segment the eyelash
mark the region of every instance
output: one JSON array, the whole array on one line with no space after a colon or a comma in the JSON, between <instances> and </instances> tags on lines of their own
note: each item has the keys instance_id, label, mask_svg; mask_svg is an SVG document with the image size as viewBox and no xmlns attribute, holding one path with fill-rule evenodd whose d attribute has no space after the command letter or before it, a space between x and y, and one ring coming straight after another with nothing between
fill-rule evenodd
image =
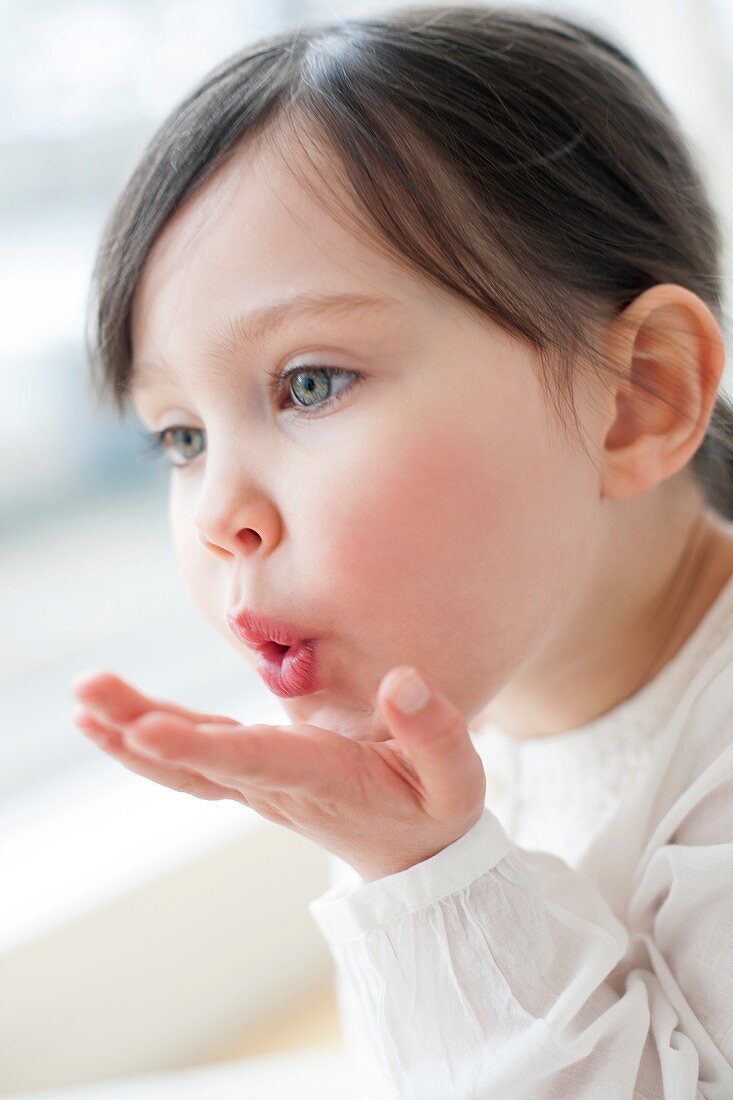
<instances>
[{"instance_id":1,"label":"eyelash","mask_svg":"<svg viewBox=\"0 0 733 1100\"><path fill-rule=\"evenodd\" d=\"M357 385L362 378L358 372L337 368L303 365L293 367L281 373L273 369L266 371L270 389L277 395L284 385L291 376L301 372L323 373L330 376L343 375L354 375L354 381L351 385L325 399L321 404L309 408L305 406L291 406L296 409L296 415L308 417L312 416L311 408L319 410L334 405ZM177 431L204 431L204 429L191 428L181 425L173 425L162 430L142 433L145 453L153 457L166 450L166 436ZM194 460L182 462L170 462L171 467L179 469L189 466Z\"/></svg>"}]
</instances>

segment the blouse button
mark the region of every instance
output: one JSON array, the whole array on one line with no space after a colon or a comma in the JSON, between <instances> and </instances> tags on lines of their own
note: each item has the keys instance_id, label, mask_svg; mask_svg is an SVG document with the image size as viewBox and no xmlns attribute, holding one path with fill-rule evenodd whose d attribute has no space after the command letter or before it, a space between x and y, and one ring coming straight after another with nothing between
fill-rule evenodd
<instances>
[{"instance_id":1,"label":"blouse button","mask_svg":"<svg viewBox=\"0 0 733 1100\"><path fill-rule=\"evenodd\" d=\"M506 795L507 789L507 784L505 780L497 774L490 774L486 776L486 790L485 795L487 799L499 801Z\"/></svg>"}]
</instances>

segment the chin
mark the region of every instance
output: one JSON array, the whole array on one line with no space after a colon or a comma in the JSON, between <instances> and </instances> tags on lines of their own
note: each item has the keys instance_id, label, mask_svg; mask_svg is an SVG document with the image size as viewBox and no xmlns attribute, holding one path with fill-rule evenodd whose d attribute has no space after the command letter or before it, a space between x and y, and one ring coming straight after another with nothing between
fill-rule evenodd
<instances>
[{"instance_id":1,"label":"chin","mask_svg":"<svg viewBox=\"0 0 733 1100\"><path fill-rule=\"evenodd\" d=\"M382 726L378 726L373 723L361 723L345 716L328 718L324 717L317 720L313 718L309 719L308 724L330 730L355 742L373 742L384 741L393 739L393 735Z\"/></svg>"},{"instance_id":2,"label":"chin","mask_svg":"<svg viewBox=\"0 0 733 1100\"><path fill-rule=\"evenodd\" d=\"M393 736L387 728L378 713L374 709L357 713L351 712L332 704L327 704L320 707L316 706L306 714L291 713L291 708L286 708L293 722L300 722L320 728L329 730L354 741L373 742L391 740ZM297 710L293 706L292 711Z\"/></svg>"},{"instance_id":3,"label":"chin","mask_svg":"<svg viewBox=\"0 0 733 1100\"><path fill-rule=\"evenodd\" d=\"M389 731L369 729L363 730L357 729L355 730L338 730L334 731L354 741L367 742L378 742L392 740L393 736Z\"/></svg>"}]
</instances>

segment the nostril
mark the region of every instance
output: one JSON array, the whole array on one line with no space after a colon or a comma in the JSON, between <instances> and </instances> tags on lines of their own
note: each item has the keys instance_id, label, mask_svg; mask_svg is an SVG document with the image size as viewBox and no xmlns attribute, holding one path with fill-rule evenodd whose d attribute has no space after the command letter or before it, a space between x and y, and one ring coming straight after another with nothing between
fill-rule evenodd
<instances>
[{"instance_id":1,"label":"nostril","mask_svg":"<svg viewBox=\"0 0 733 1100\"><path fill-rule=\"evenodd\" d=\"M252 549L256 549L259 544L262 540L258 533L249 528L242 528L237 535L237 539Z\"/></svg>"}]
</instances>

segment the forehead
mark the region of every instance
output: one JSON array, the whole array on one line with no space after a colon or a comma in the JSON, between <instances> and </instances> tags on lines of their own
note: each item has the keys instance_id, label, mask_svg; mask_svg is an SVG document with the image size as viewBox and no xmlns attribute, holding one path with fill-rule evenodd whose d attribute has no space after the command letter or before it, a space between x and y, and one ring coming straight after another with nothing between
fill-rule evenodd
<instances>
[{"instance_id":1,"label":"forehead","mask_svg":"<svg viewBox=\"0 0 733 1100\"><path fill-rule=\"evenodd\" d=\"M268 144L242 148L172 215L152 247L138 282L132 306L131 325L134 363L183 355L206 345L227 319L300 294L350 293L371 296L378 294L413 303L434 301L439 292L388 251L331 172L327 186L334 189L337 205L329 211L330 192L323 205L308 188L323 192L323 173L329 169L323 160L315 167L301 151L296 162L288 166L281 151Z\"/></svg>"}]
</instances>

